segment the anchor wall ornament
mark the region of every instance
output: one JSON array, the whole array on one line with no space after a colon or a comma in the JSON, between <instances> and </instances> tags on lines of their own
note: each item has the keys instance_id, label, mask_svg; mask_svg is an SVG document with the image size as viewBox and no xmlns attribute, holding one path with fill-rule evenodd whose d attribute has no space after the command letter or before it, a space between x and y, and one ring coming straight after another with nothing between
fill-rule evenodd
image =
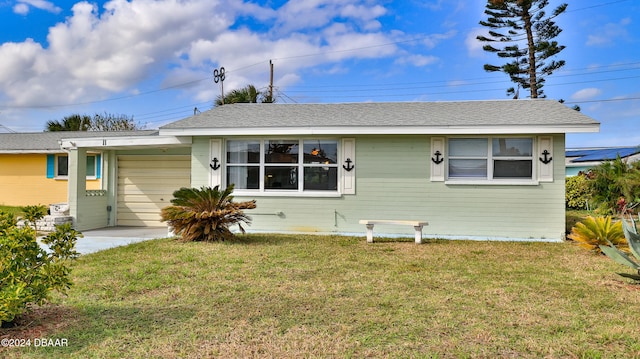
<instances>
[{"instance_id":1,"label":"anchor wall ornament","mask_svg":"<svg viewBox=\"0 0 640 359\"><path fill-rule=\"evenodd\" d=\"M220 167L219 161L220 162L217 158L218 157L214 157L211 162L210 164L210 168L214 170L214 171L219 169Z\"/></svg>"},{"instance_id":2,"label":"anchor wall ornament","mask_svg":"<svg viewBox=\"0 0 640 359\"><path fill-rule=\"evenodd\" d=\"M347 171L349 172L355 168L355 166L351 164L354 162L349 158L348 157L345 161L346 165L343 165L343 168Z\"/></svg>"},{"instance_id":3,"label":"anchor wall ornament","mask_svg":"<svg viewBox=\"0 0 640 359\"><path fill-rule=\"evenodd\" d=\"M544 159L541 157L539 157L539 159L542 163L547 164L548 164L552 161L552 157L548 156L551 154L548 150L545 149L542 153L543 157L544 155Z\"/></svg>"},{"instance_id":4,"label":"anchor wall ornament","mask_svg":"<svg viewBox=\"0 0 640 359\"><path fill-rule=\"evenodd\" d=\"M439 164L443 162L444 160L445 159L441 158L442 154L439 150L434 153L435 159L432 156L431 160L436 164Z\"/></svg>"}]
</instances>

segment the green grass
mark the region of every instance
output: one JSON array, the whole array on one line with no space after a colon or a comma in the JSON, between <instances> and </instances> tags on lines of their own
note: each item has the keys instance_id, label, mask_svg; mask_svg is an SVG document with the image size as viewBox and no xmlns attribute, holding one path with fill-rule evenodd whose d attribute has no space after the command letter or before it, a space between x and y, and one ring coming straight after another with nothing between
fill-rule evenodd
<instances>
[{"instance_id":1,"label":"green grass","mask_svg":"<svg viewBox=\"0 0 640 359\"><path fill-rule=\"evenodd\" d=\"M0 205L0 211L3 211L7 213L12 213L16 216L22 215L23 213L20 207L14 206L10 206Z\"/></svg>"},{"instance_id":2,"label":"green grass","mask_svg":"<svg viewBox=\"0 0 640 359\"><path fill-rule=\"evenodd\" d=\"M68 347L0 349L0 356L12 358L192 358L298 357L505 358L591 358L640 357L640 286L614 273L627 270L603 256L597 256L568 243L522 243L428 240L421 246L408 241L381 240L368 245L363 238L324 236L245 235L229 243L182 243L167 239L149 241L80 257L73 271L74 285L67 296L56 296L52 304L37 309L23 320L29 328L5 330L0 337L66 339Z\"/></svg>"}]
</instances>

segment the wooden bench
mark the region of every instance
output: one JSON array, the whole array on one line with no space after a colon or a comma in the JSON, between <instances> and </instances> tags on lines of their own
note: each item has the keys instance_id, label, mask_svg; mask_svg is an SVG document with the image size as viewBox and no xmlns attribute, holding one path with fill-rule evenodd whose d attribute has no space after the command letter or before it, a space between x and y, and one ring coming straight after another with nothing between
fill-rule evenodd
<instances>
[{"instance_id":1,"label":"wooden bench","mask_svg":"<svg viewBox=\"0 0 640 359\"><path fill-rule=\"evenodd\" d=\"M360 220L359 223L361 224L365 224L367 229L367 233L366 234L368 243L373 243L373 231L374 225L378 224L387 225L409 225L414 227L415 231L415 243L422 243L422 230L423 226L428 225L428 222L423 221L403 220Z\"/></svg>"}]
</instances>

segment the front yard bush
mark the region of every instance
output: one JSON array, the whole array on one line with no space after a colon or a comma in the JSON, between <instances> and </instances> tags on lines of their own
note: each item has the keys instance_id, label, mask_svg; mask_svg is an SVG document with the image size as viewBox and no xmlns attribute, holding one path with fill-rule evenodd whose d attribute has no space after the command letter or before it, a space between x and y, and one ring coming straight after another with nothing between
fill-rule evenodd
<instances>
[{"instance_id":1,"label":"front yard bush","mask_svg":"<svg viewBox=\"0 0 640 359\"><path fill-rule=\"evenodd\" d=\"M571 209L584 209L588 207L589 189L589 183L584 175L577 175L575 176L567 177L565 181L566 183L565 187L566 191L565 198L566 208Z\"/></svg>"},{"instance_id":2,"label":"front yard bush","mask_svg":"<svg viewBox=\"0 0 640 359\"><path fill-rule=\"evenodd\" d=\"M8 325L27 310L30 305L35 304L41 305L48 300L52 291L58 291L63 293L70 287L72 283L69 277L72 260L78 256L75 247L76 240L81 234L73 229L70 224L57 226L56 231L43 238L42 242L49 247L48 251L42 248L36 239L35 230L29 227L17 228L15 219L13 215L0 211L0 324L4 326Z\"/></svg>"},{"instance_id":3,"label":"front yard bush","mask_svg":"<svg viewBox=\"0 0 640 359\"><path fill-rule=\"evenodd\" d=\"M24 215L25 224L31 224L35 231L36 236L38 235L38 231L37 222L44 217L47 213L47 207L43 205L30 205L28 206L20 207Z\"/></svg>"},{"instance_id":4,"label":"front yard bush","mask_svg":"<svg viewBox=\"0 0 640 359\"><path fill-rule=\"evenodd\" d=\"M604 162L593 169L589 176L588 184L592 200L598 207L598 211L604 214L614 214L620 212L625 205L627 204L640 202L640 161L635 161L630 163L626 160L622 160L619 156L614 160Z\"/></svg>"}]
</instances>

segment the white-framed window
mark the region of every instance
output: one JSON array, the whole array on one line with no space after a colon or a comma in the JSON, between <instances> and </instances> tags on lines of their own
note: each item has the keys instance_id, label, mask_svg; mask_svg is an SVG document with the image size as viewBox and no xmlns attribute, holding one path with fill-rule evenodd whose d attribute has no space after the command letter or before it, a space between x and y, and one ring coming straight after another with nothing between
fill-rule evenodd
<instances>
[{"instance_id":1,"label":"white-framed window","mask_svg":"<svg viewBox=\"0 0 640 359\"><path fill-rule=\"evenodd\" d=\"M289 193L312 192L337 193L339 172L338 163L338 140L332 139L275 139L226 140L225 168L226 172L226 184L234 184L234 190L240 192L281 192Z\"/></svg>"},{"instance_id":2,"label":"white-framed window","mask_svg":"<svg viewBox=\"0 0 640 359\"><path fill-rule=\"evenodd\" d=\"M68 178L69 172L68 155L65 154L47 155L47 178L66 179ZM87 154L86 159L86 179L96 179L100 178L100 154Z\"/></svg>"},{"instance_id":3,"label":"white-framed window","mask_svg":"<svg viewBox=\"0 0 640 359\"><path fill-rule=\"evenodd\" d=\"M459 180L484 180L491 181L514 180L527 180L531 181L535 179L535 164L533 155L534 147L534 139L530 137L486 137L482 138L471 137L467 138L448 138L448 157L447 178L452 181Z\"/></svg>"}]
</instances>

